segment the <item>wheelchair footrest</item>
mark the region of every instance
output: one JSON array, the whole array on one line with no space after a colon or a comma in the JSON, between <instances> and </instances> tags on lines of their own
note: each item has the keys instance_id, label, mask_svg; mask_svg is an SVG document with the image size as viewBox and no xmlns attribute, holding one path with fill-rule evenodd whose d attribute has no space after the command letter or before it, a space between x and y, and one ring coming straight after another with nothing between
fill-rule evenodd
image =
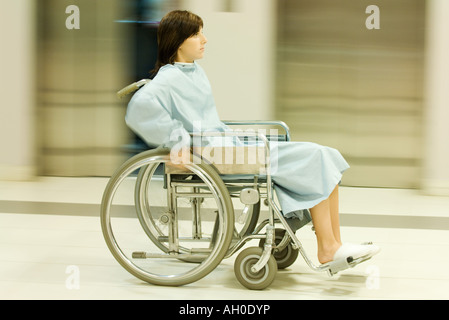
<instances>
[{"instance_id":1,"label":"wheelchair footrest","mask_svg":"<svg viewBox=\"0 0 449 320\"><path fill-rule=\"evenodd\" d=\"M349 268L351 267L351 263L353 262L353 259L351 255L350 257L344 258L329 262L328 265L328 271L330 275L333 275L339 272Z\"/></svg>"},{"instance_id":2,"label":"wheelchair footrest","mask_svg":"<svg viewBox=\"0 0 449 320\"><path fill-rule=\"evenodd\" d=\"M351 256L334 261L332 261L327 264L328 266L328 272L331 276L336 274L341 271L354 267L360 263L370 259L373 256L369 255L365 255L367 256L362 256L354 260L352 256Z\"/></svg>"}]
</instances>

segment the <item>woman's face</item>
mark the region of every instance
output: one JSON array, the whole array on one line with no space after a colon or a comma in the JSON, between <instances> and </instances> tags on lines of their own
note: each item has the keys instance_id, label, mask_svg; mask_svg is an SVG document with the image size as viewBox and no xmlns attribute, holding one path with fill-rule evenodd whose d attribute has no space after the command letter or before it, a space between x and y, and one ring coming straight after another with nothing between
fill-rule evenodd
<instances>
[{"instance_id":1,"label":"woman's face","mask_svg":"<svg viewBox=\"0 0 449 320\"><path fill-rule=\"evenodd\" d=\"M186 39L181 45L178 49L177 54L175 61L178 62L191 63L196 60L202 58L204 54L204 46L207 42L207 38L203 35L203 29L201 28L198 33Z\"/></svg>"}]
</instances>

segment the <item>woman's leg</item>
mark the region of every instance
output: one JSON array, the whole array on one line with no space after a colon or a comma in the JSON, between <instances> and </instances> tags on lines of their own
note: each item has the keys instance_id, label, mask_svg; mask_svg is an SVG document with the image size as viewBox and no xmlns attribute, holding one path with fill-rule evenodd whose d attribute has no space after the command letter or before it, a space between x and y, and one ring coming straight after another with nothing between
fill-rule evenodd
<instances>
[{"instance_id":1,"label":"woman's leg","mask_svg":"<svg viewBox=\"0 0 449 320\"><path fill-rule=\"evenodd\" d=\"M310 209L318 244L318 259L320 263L325 263L333 260L337 251L341 246L344 250L343 251L339 250L339 255L337 258L353 256L353 257L372 256L380 251L379 247L372 245L355 245L347 244L342 246L340 235L340 231L338 205L338 185L329 197L314 207Z\"/></svg>"},{"instance_id":2,"label":"woman's leg","mask_svg":"<svg viewBox=\"0 0 449 320\"><path fill-rule=\"evenodd\" d=\"M339 192L338 185L337 185L332 193L329 198L330 212L331 221L332 225L333 233L335 238L340 245L342 244L341 240L340 231L339 207Z\"/></svg>"},{"instance_id":3,"label":"woman's leg","mask_svg":"<svg viewBox=\"0 0 449 320\"><path fill-rule=\"evenodd\" d=\"M341 245L340 238L339 226L333 225L338 222L337 217L335 217L335 207L336 201L335 197L338 197L338 191L334 190L333 194L327 199L310 209L318 244L318 259L320 263L324 263L332 261L335 253Z\"/></svg>"}]
</instances>

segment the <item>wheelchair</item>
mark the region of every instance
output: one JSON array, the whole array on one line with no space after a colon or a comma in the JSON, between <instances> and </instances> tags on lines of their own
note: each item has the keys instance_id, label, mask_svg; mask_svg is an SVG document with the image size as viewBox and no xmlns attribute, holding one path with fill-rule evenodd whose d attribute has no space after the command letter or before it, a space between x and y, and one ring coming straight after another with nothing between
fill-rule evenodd
<instances>
[{"instance_id":1,"label":"wheelchair","mask_svg":"<svg viewBox=\"0 0 449 320\"><path fill-rule=\"evenodd\" d=\"M181 286L198 281L220 266L222 261L239 252L234 262L234 272L238 282L248 289L261 290L270 286L278 270L291 266L300 254L311 269L318 272L325 271L331 275L360 263L364 258L354 259L350 257L317 266L309 259L301 243L284 217L276 199L270 172L270 142L277 140L290 141L289 127L281 121L224 121L229 126L280 126L284 134L269 135L253 131L243 133L261 141L255 149L238 149L225 147L208 151L193 148L189 154L190 160L183 163L173 163L172 150L161 147L140 152L121 165L111 177L105 189L101 205L101 227L106 244L114 257L123 268L137 278L154 285ZM199 132L199 136L223 136L221 132ZM268 216L264 219L261 214L261 203L268 207ZM240 152L245 160L254 159L243 163L235 160ZM231 164L227 161L216 161L231 156L235 161ZM252 240L256 240L257 246L243 247ZM237 136L242 133L237 130L228 134Z\"/></svg>"}]
</instances>

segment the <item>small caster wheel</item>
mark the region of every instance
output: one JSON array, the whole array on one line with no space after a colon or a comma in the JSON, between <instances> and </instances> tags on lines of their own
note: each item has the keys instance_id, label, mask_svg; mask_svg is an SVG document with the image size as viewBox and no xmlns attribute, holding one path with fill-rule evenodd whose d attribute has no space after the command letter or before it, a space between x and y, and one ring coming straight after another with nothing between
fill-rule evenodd
<instances>
[{"instance_id":1,"label":"small caster wheel","mask_svg":"<svg viewBox=\"0 0 449 320\"><path fill-rule=\"evenodd\" d=\"M297 258L299 253L299 249L294 249L291 241L283 250L279 251L274 251L273 255L277 263L278 269L284 269L290 266L295 262ZM277 228L275 230L275 244L277 245L281 242L284 237L286 230ZM259 243L259 247L263 248L265 243L265 239L261 239Z\"/></svg>"},{"instance_id":2,"label":"small caster wheel","mask_svg":"<svg viewBox=\"0 0 449 320\"><path fill-rule=\"evenodd\" d=\"M241 284L247 288L253 290L262 290L268 287L273 281L277 272L277 265L273 256L270 257L266 265L262 269L255 273L250 268L257 263L262 255L263 249L256 247L251 247L242 251L236 258L234 266L234 270L236 277Z\"/></svg>"}]
</instances>

